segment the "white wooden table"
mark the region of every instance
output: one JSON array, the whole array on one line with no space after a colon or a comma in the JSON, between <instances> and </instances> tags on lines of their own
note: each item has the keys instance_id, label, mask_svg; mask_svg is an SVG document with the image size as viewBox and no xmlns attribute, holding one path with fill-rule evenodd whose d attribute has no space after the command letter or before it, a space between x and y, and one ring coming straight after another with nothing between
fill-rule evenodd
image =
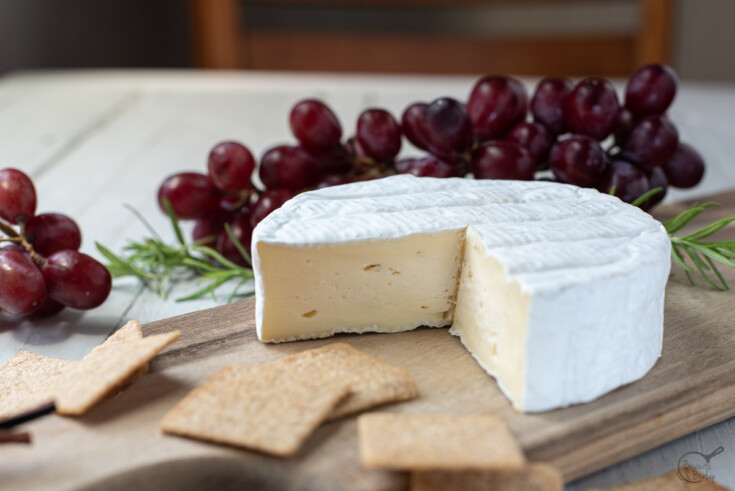
<instances>
[{"instance_id":1,"label":"white wooden table","mask_svg":"<svg viewBox=\"0 0 735 491\"><path fill-rule=\"evenodd\" d=\"M174 239L166 219L158 210L155 197L159 183L170 174L185 170L205 172L206 157L213 144L224 139L240 139L258 156L272 144L293 141L286 122L291 104L304 97L320 97L338 113L346 134L352 134L359 111L369 106L383 106L397 115L411 102L447 95L465 100L476 77L405 77L289 75L262 73L123 72L64 72L60 73L13 75L0 79L0 168L15 167L27 172L35 181L39 199L38 212L56 211L71 215L82 227L84 252L99 257L94 246L96 240L119 252L128 239L142 239L147 231L122 204L127 203L141 211L165 238ZM47 320L31 322L0 315L0 363L22 350L78 360L128 319L135 318L144 323L217 305L212 299L178 303L171 300L194 290L194 282L177 285L166 302L132 281L118 281L105 305L85 314L68 310ZM670 113L684 140L693 144L704 154L708 165L704 181L694 191L670 193L668 200L686 199L735 188L735 86L683 85ZM571 484L569 490L615 485L676 469L679 458L689 451L709 452L722 445L726 451L712 460L711 473L723 484L735 489L735 418L680 439ZM223 291L217 302L225 303L229 292Z\"/></svg>"}]
</instances>

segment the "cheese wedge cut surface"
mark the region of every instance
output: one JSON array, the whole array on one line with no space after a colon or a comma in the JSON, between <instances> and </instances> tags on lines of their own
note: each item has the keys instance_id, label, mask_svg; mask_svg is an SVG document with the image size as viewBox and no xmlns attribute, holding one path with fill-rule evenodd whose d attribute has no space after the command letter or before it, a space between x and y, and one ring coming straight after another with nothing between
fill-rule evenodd
<instances>
[{"instance_id":1,"label":"cheese wedge cut surface","mask_svg":"<svg viewBox=\"0 0 735 491\"><path fill-rule=\"evenodd\" d=\"M556 183L424 178L402 175L372 181L338 186L300 194L264 219L254 230L252 252L256 294L256 326L260 341L279 342L324 337L343 332L400 332L421 326L448 327L492 377L519 411L541 411L588 401L645 375L661 354L664 292L670 268L670 241L663 226L643 211L596 191Z\"/></svg>"}]
</instances>

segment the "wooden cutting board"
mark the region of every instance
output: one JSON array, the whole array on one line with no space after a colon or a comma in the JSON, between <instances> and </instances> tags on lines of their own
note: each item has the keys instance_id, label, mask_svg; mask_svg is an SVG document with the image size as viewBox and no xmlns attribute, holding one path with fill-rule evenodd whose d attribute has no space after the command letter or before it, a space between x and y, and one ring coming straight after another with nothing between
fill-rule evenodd
<instances>
[{"instance_id":1,"label":"wooden cutting board","mask_svg":"<svg viewBox=\"0 0 735 491\"><path fill-rule=\"evenodd\" d=\"M104 401L85 416L73 419L52 415L24 426L34 437L34 445L0 445L0 487L31 489L35 488L176 489L220 488L225 489L401 489L406 487L406 474L365 470L359 465L355 417L322 425L295 457L283 460L256 453L164 435L157 430L157 421L188 392L225 365L236 363L258 364L339 340L403 368L415 378L421 394L416 401L388 406L383 410L419 413L496 413L507 421L531 461L548 461L559 467L568 481L587 474L691 432L735 415L735 293L719 292L703 285L690 287L681 271L675 271L667 286L663 356L648 375L593 402L539 414L522 414L514 411L495 384L447 329L423 329L397 334L340 335L329 339L272 345L259 343L255 336L252 299L144 325L146 335L178 329L182 338L154 361L150 373L119 395ZM726 205L707 214L692 227L735 213L735 192L712 198ZM663 208L656 216L663 220L686 208L683 204ZM734 240L735 230L726 229L721 236ZM727 271L725 276L735 285L735 271Z\"/></svg>"}]
</instances>

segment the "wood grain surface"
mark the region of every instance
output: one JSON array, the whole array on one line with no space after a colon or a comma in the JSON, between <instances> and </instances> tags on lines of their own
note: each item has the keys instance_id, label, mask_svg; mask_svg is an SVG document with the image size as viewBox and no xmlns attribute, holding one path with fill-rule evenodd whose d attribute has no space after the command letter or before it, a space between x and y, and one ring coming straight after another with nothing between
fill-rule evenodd
<instances>
[{"instance_id":1,"label":"wood grain surface","mask_svg":"<svg viewBox=\"0 0 735 491\"><path fill-rule=\"evenodd\" d=\"M163 435L157 428L158 420L186 393L225 365L236 363L258 364L339 340L410 371L422 394L416 401L388 406L386 410L417 413L498 414L507 421L530 460L551 462L561 469L568 481L735 415L735 337L732 294L718 292L704 286L691 287L676 269L667 287L663 355L649 374L639 381L618 389L593 402L539 414L522 414L513 410L494 382L446 329L421 328L410 332L390 334L339 335L334 338L274 345L259 343L255 335L252 299L146 324L143 332L151 334L177 329L183 333L180 339L153 362L151 373L117 396L107 400L81 418L65 418L54 415L23 426L33 434L33 446L0 446L0 487L32 489L84 487L114 489L173 487L192 490L205 485L239 488L249 485L262 489L403 489L406 485L405 474L363 469L359 464L354 416L322 425L295 457L283 460L259 454ZM699 220L700 224L731 213L735 206L735 192L715 197L725 205ZM685 208L685 204L666 206L658 215L662 220ZM735 283L735 272L726 272L727 279ZM722 237L735 237L731 228Z\"/></svg>"}]
</instances>

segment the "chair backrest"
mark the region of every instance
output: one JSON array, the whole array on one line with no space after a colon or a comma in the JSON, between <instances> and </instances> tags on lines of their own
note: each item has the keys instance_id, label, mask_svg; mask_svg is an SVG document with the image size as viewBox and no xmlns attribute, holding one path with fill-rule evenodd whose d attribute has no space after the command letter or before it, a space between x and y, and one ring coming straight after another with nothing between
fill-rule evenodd
<instances>
[{"instance_id":1,"label":"chair backrest","mask_svg":"<svg viewBox=\"0 0 735 491\"><path fill-rule=\"evenodd\" d=\"M439 34L423 29L416 32L329 30L306 29L286 26L275 29L262 29L247 26L248 0L192 0L192 26L195 42L196 65L202 68L384 72L409 73L503 73L525 75L574 76L578 75L627 76L643 63L669 61L672 0L639 0L637 27L631 34L594 33L590 34L502 36L471 36ZM281 0L276 4L283 9L338 7L345 9L356 8L386 9L386 16L397 4L408 9L473 7L500 3L496 0L401 0L397 2L382 0L312 0ZM536 4L548 6L556 0L536 0Z\"/></svg>"}]
</instances>

